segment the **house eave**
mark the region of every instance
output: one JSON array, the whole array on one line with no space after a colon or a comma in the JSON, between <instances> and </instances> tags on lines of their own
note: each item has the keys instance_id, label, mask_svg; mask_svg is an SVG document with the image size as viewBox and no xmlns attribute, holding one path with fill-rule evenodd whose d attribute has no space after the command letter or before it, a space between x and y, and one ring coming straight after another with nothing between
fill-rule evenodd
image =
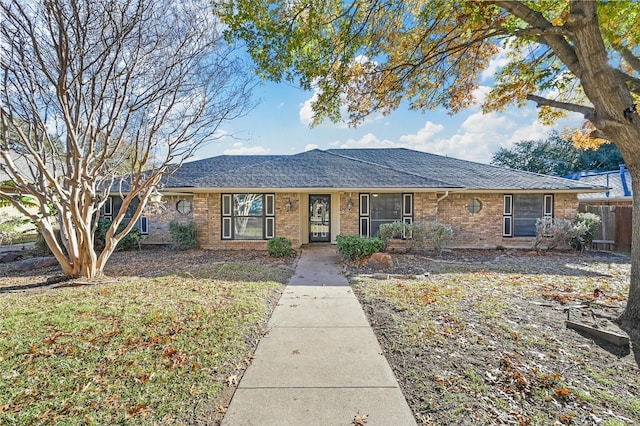
<instances>
[{"instance_id":1,"label":"house eave","mask_svg":"<svg viewBox=\"0 0 640 426\"><path fill-rule=\"evenodd\" d=\"M308 193L313 192L317 193L338 192L385 192L392 193L412 191L417 192L444 192L446 191L458 193L572 193L576 194L581 193L602 193L607 191L607 188L599 188L587 187L571 189L565 188L471 188L449 187L306 187L300 188L284 187L223 187L173 187L160 189L163 194L193 194L228 192L228 193L245 192L265 192Z\"/></svg>"}]
</instances>

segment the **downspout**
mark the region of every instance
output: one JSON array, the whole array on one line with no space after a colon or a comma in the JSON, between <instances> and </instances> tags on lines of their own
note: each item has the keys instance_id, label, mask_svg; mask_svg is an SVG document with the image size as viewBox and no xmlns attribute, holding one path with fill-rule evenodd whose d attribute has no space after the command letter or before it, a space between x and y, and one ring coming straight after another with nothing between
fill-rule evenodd
<instances>
[{"instance_id":1,"label":"downspout","mask_svg":"<svg viewBox=\"0 0 640 426\"><path fill-rule=\"evenodd\" d=\"M437 198L436 202L436 206L435 217L437 221L438 219L438 210L440 201L441 201L448 197L449 195L449 191L447 190L441 197Z\"/></svg>"},{"instance_id":2,"label":"downspout","mask_svg":"<svg viewBox=\"0 0 640 426\"><path fill-rule=\"evenodd\" d=\"M623 189L624 196L627 197L631 196L631 192L629 189L626 179L626 168L625 164L620 164L620 177Z\"/></svg>"}]
</instances>

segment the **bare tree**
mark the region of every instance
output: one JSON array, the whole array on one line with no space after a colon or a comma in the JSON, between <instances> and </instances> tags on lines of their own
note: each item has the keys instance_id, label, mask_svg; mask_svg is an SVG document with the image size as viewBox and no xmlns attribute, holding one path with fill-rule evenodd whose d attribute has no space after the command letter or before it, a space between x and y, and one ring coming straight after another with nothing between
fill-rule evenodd
<instances>
[{"instance_id":1,"label":"bare tree","mask_svg":"<svg viewBox=\"0 0 640 426\"><path fill-rule=\"evenodd\" d=\"M15 192L33 197L40 207L37 214L30 213L7 191L0 194L35 223L66 275L90 278L99 276L120 239L132 229L162 177L171 173L201 145L214 139L221 124L244 114L251 105L248 96L252 84L231 49L221 39L219 26L206 1L100 0L1 0L0 57L1 68L0 99L0 170L13 181ZM94 233L100 210L111 191L122 191L122 205L107 234L105 248L98 253L94 248ZM132 221L120 232L116 232L128 208L138 201Z\"/></svg>"}]
</instances>

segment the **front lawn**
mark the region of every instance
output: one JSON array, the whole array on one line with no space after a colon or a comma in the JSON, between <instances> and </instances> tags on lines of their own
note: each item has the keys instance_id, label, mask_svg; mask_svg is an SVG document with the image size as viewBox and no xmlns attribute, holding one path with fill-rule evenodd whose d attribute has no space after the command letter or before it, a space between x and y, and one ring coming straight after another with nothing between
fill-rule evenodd
<instances>
[{"instance_id":1,"label":"front lawn","mask_svg":"<svg viewBox=\"0 0 640 426\"><path fill-rule=\"evenodd\" d=\"M130 254L118 253L110 267L111 277L100 284L0 294L0 423L5 424L198 424L214 424L221 419L238 377L251 361L251 354L285 282L293 270L281 263L272 265L262 256L263 265L254 261L216 262L215 254L199 252L181 255L170 252L143 252Z\"/></svg>"},{"instance_id":2,"label":"front lawn","mask_svg":"<svg viewBox=\"0 0 640 426\"><path fill-rule=\"evenodd\" d=\"M406 274L386 279L384 274L374 274L355 264L351 265L351 281L419 424L446 425L510 424L523 425L619 425L636 424L640 418L640 350L635 346L630 350L602 342L565 327L566 308L570 307L571 320L597 325L601 329L617 330L613 321L622 310L629 287L629 258L597 253L578 254L570 253L541 254L530 252L453 252L443 259L408 255L394 256L395 272ZM594 297L596 287L604 292L604 296Z\"/></svg>"}]
</instances>

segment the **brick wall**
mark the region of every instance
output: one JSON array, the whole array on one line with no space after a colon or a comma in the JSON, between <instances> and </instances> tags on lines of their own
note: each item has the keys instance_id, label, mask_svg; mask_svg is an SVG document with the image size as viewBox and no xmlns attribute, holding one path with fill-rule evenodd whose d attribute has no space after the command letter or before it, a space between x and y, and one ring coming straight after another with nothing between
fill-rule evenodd
<instances>
[{"instance_id":1,"label":"brick wall","mask_svg":"<svg viewBox=\"0 0 640 426\"><path fill-rule=\"evenodd\" d=\"M414 222L438 220L453 227L454 236L448 247L455 248L493 248L498 247L527 248L532 246L533 238L502 238L503 194L483 193L474 193L463 194L425 193L415 192L414 197ZM191 220L195 221L198 241L201 248L235 250L249 249L266 250L267 241L221 240L221 193L193 194L193 213L189 215L180 215L175 208L176 203L181 197L168 197L165 202L165 210L158 215L149 217L150 235L148 240L162 241L162 232L166 234L165 241L168 241L168 223L173 219L187 224ZM275 198L276 202L276 235L290 239L294 248L300 248L302 232L307 232L302 221L306 216L300 209L306 207L302 200L307 194L293 193L277 193ZM333 222L339 220L341 235L359 235L359 196L357 192L339 194L339 209L340 217L332 217ZM576 194L554 194L554 217L574 219L577 213L578 203ZM482 208L478 213L472 214L467 209L468 201L475 198L482 202ZM286 205L289 200L292 207L288 211ZM353 208L348 208L349 200L353 202Z\"/></svg>"},{"instance_id":2,"label":"brick wall","mask_svg":"<svg viewBox=\"0 0 640 426\"><path fill-rule=\"evenodd\" d=\"M353 193L340 193L340 230L339 234L344 235L359 235L359 193L355 192ZM350 210L348 206L351 200L352 206ZM334 218L335 221L338 218Z\"/></svg>"},{"instance_id":3,"label":"brick wall","mask_svg":"<svg viewBox=\"0 0 640 426\"><path fill-rule=\"evenodd\" d=\"M192 196L184 196L163 196L161 205L148 205L143 214L148 218L149 233L142 241L143 244L167 244L171 243L169 232L169 223L173 221L183 224L188 224L194 220L194 212L195 206ZM179 200L185 200L192 203L192 212L185 214L178 212L176 206Z\"/></svg>"},{"instance_id":4,"label":"brick wall","mask_svg":"<svg viewBox=\"0 0 640 426\"><path fill-rule=\"evenodd\" d=\"M267 240L221 240L221 193L210 193L208 194L194 194L194 217L199 245L202 249L217 250L241 250L245 249L258 250L267 250ZM296 193L278 193L275 198L276 218L275 231L277 236L282 236L291 240L294 248L300 247L300 222L299 218L300 202L300 195ZM286 205L289 200L292 207L288 211Z\"/></svg>"},{"instance_id":5,"label":"brick wall","mask_svg":"<svg viewBox=\"0 0 640 426\"><path fill-rule=\"evenodd\" d=\"M497 247L518 248L528 248L532 246L533 238L502 238L503 194L481 193L457 194L453 193L448 196L438 203L437 219L452 226L455 235L448 246L462 248L493 248ZM560 218L575 219L577 212L578 203L576 194L554 194L554 216ZM479 200L482 204L482 208L478 213L472 214L467 209L468 202L474 198Z\"/></svg>"}]
</instances>

